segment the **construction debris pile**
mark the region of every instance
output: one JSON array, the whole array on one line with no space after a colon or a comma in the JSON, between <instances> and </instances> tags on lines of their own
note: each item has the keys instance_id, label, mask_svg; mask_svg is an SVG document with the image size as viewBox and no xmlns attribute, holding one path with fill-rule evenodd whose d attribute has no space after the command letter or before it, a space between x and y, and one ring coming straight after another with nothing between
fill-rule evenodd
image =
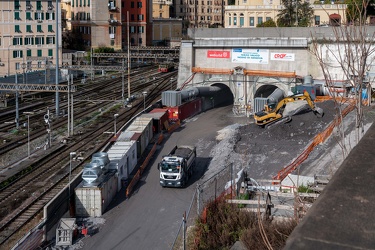
<instances>
[{"instance_id":1,"label":"construction debris pile","mask_svg":"<svg viewBox=\"0 0 375 250\"><path fill-rule=\"evenodd\" d=\"M263 128L252 123L242 126L230 126L233 131L231 136L225 136L226 139L221 140L215 148L211 151L212 159L210 166L233 163L236 169L238 170L245 166L250 176L255 179L270 179L274 176L284 167L291 163L304 150L314 137L324 130L325 127L335 118L334 101L326 101L316 105L324 110L324 116L319 118L310 110L300 114L293 116L291 121L268 129ZM230 133L225 130L220 133Z\"/></svg>"}]
</instances>

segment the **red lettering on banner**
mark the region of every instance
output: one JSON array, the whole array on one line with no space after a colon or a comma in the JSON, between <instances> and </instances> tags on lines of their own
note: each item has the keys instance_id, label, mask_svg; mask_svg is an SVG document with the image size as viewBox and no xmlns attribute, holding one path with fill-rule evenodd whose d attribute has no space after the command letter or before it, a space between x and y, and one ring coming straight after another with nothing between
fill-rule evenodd
<instances>
[{"instance_id":1,"label":"red lettering on banner","mask_svg":"<svg viewBox=\"0 0 375 250\"><path fill-rule=\"evenodd\" d=\"M230 51L218 51L208 50L207 53L207 57L210 58L230 58Z\"/></svg>"},{"instance_id":2,"label":"red lettering on banner","mask_svg":"<svg viewBox=\"0 0 375 250\"><path fill-rule=\"evenodd\" d=\"M286 55L287 54L274 54L274 58L279 58L283 59Z\"/></svg>"}]
</instances>

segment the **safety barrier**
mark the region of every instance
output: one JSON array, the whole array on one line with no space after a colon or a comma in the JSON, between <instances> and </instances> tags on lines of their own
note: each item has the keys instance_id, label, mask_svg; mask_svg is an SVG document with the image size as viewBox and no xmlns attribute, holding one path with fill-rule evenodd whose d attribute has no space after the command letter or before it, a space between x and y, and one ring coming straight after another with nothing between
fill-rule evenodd
<instances>
[{"instance_id":1,"label":"safety barrier","mask_svg":"<svg viewBox=\"0 0 375 250\"><path fill-rule=\"evenodd\" d=\"M277 176L272 177L275 180L282 180L287 177L286 176L297 168L301 163L307 159L309 155L315 147L316 146L321 143L325 141L331 135L333 130L337 125L341 123L342 118L344 118L347 114L353 110L355 106L351 103L341 112L341 116L334 119L328 127L321 133L320 133L316 136L315 136L313 141L293 162L278 172Z\"/></svg>"},{"instance_id":2,"label":"safety barrier","mask_svg":"<svg viewBox=\"0 0 375 250\"><path fill-rule=\"evenodd\" d=\"M160 134L160 135L156 143L155 143L145 159L140 167L130 182L126 190L126 197L129 197L135 185L137 184L141 177L151 158L154 154L156 150L156 146L162 142L164 137L163 134Z\"/></svg>"},{"instance_id":3,"label":"safety barrier","mask_svg":"<svg viewBox=\"0 0 375 250\"><path fill-rule=\"evenodd\" d=\"M168 133L171 133L175 130L180 127L181 123L180 124L180 120L178 120L168 128Z\"/></svg>"}]
</instances>

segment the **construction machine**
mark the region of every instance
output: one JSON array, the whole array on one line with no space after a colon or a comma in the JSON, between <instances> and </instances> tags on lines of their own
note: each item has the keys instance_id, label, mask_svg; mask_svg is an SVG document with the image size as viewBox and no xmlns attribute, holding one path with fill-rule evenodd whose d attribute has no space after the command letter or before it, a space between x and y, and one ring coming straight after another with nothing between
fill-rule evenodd
<instances>
[{"instance_id":1,"label":"construction machine","mask_svg":"<svg viewBox=\"0 0 375 250\"><path fill-rule=\"evenodd\" d=\"M322 117L324 114L323 110L315 105L308 92L304 90L304 93L290 96L284 98L276 104L272 102L267 102L263 110L255 113L254 115L255 123L260 126L268 128L277 124L284 123L291 121L291 117L301 112L307 108L312 110L317 117Z\"/></svg>"}]
</instances>

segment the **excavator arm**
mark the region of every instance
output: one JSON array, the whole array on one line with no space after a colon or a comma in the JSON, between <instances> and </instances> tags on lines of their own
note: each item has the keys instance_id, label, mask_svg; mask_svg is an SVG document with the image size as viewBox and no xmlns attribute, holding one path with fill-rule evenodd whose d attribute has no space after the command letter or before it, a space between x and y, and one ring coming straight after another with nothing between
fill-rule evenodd
<instances>
[{"instance_id":1,"label":"excavator arm","mask_svg":"<svg viewBox=\"0 0 375 250\"><path fill-rule=\"evenodd\" d=\"M291 120L291 116L296 114L300 111L298 108L284 113L284 109L285 109L288 103L300 101L305 101L309 107L318 117L321 117L325 114L321 108L316 107L309 94L306 90L303 94L296 95L284 98L278 102L275 108L272 107L268 104L265 105L264 110L255 113L254 115L255 123L260 126L269 127L272 123L272 125L280 123L284 123ZM305 108L302 106L303 110Z\"/></svg>"}]
</instances>

